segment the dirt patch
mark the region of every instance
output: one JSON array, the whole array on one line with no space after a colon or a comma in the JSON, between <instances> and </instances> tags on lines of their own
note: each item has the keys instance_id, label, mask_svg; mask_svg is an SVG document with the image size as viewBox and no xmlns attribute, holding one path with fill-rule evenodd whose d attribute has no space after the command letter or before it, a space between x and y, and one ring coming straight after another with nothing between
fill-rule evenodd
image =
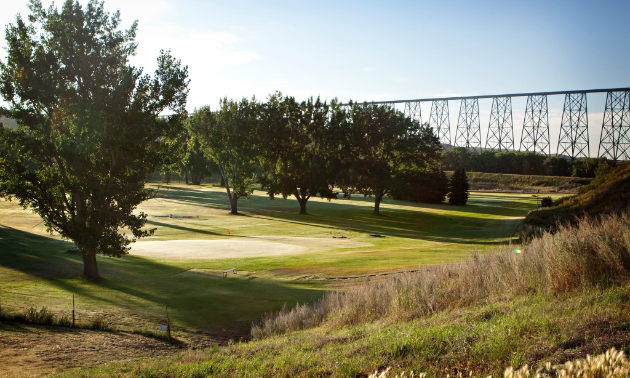
<instances>
[{"instance_id":1,"label":"dirt patch","mask_svg":"<svg viewBox=\"0 0 630 378\"><path fill-rule=\"evenodd\" d=\"M85 330L61 327L41 326L10 322L0 322L0 376L5 377L39 377L61 372L74 367L89 367L109 362L140 358L164 356L173 354L181 351L180 347L163 341L134 334L119 332L109 332Z\"/></svg>"},{"instance_id":2,"label":"dirt patch","mask_svg":"<svg viewBox=\"0 0 630 378\"><path fill-rule=\"evenodd\" d=\"M237 237L225 239L211 240L179 240L157 241L147 241L135 243L130 251L130 255L166 259L218 259L252 257L282 256L338 248L351 248L371 246L373 244L362 242L357 242L349 239L327 238L281 237Z\"/></svg>"}]
</instances>

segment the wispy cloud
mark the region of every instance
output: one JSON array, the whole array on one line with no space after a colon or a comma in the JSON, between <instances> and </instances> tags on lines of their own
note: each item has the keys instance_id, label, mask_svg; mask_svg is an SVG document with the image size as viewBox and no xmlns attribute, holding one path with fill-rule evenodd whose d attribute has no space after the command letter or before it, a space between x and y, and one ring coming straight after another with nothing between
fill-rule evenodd
<instances>
[{"instance_id":1,"label":"wispy cloud","mask_svg":"<svg viewBox=\"0 0 630 378\"><path fill-rule=\"evenodd\" d=\"M363 67L359 69L361 70L361 71L366 73L375 71L373 67Z\"/></svg>"},{"instance_id":2,"label":"wispy cloud","mask_svg":"<svg viewBox=\"0 0 630 378\"><path fill-rule=\"evenodd\" d=\"M167 15L173 11L173 6L164 0L153 0L149 3L145 0L108 0L105 4L105 10L112 13L117 9L121 11L121 17L125 23L129 23L137 18L142 22L147 22L161 15Z\"/></svg>"},{"instance_id":3,"label":"wispy cloud","mask_svg":"<svg viewBox=\"0 0 630 378\"><path fill-rule=\"evenodd\" d=\"M243 64L257 60L262 58L258 53L238 47L245 42L239 37L232 33L216 31L196 31L164 25L160 27L149 25L138 34L139 48L145 51L158 51L165 48L170 48L175 56L191 67L216 68Z\"/></svg>"}]
</instances>

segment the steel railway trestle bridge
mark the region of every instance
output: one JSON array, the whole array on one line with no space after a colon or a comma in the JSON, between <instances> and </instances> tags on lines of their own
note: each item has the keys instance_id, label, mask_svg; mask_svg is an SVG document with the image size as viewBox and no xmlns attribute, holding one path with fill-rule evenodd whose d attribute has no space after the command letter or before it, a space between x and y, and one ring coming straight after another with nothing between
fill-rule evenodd
<instances>
[{"instance_id":1,"label":"steel railway trestle bridge","mask_svg":"<svg viewBox=\"0 0 630 378\"><path fill-rule=\"evenodd\" d=\"M497 151L515 151L511 97L527 97L525 114L519 151L539 153L551 155L547 97L555 95L565 95L564 105L557 150L557 154L575 159L590 156L587 111L587 93L607 93L599 147L597 156L615 160L630 160L630 116L629 112L630 88L605 89L505 94L497 95L467 96L367 102L373 104L394 106L404 104L404 114L422 123L420 103L431 102L431 109L428 125L435 129L441 143L480 151L483 150L478 99L493 99L485 148ZM449 101L461 101L455 137L451 139L451 131L449 115Z\"/></svg>"}]
</instances>

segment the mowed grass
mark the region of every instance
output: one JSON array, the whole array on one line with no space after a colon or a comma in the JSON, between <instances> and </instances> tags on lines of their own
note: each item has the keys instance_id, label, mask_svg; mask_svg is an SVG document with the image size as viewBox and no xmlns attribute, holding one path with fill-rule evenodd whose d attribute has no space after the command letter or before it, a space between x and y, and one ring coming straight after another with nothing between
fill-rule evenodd
<instances>
[{"instance_id":1,"label":"mowed grass","mask_svg":"<svg viewBox=\"0 0 630 378\"><path fill-rule=\"evenodd\" d=\"M28 307L44 308L60 314L70 314L74 294L79 319L87 319L96 315L103 315L112 326L127 329L154 329L165 321L165 305L177 332L197 330L222 338L248 337L251 321L259 322L263 314L316 299L326 290L337 286L333 281L295 279L304 276L335 277L416 269L421 265L456 261L466 258L472 250L484 251L495 244L508 242L524 215L537 205L531 195L493 193L489 194L472 193L468 206L430 205L388 200L382 205L383 217L372 216L372 199L360 197L328 202L313 198L308 205L309 215L299 215L297 202L293 199L272 201L262 192L256 191L249 200L240 200L240 216L229 215L228 201L222 187L170 185L160 187L157 198L142 204L138 210L149 214L149 227L157 228L152 240L208 239L243 238L263 236L323 238L327 242L320 245L311 239L301 244L309 249L301 254L247 258L178 260L145 258L130 255L120 259L99 257L99 268L103 279L97 282L81 281L82 265L81 257L67 252L74 245L55 236L47 234L40 219L12 202L0 201L0 285L3 311L19 312ZM333 236L344 236L353 241L369 243L369 247L337 248L329 244ZM234 266L244 273L223 278L217 272Z\"/></svg>"}]
</instances>

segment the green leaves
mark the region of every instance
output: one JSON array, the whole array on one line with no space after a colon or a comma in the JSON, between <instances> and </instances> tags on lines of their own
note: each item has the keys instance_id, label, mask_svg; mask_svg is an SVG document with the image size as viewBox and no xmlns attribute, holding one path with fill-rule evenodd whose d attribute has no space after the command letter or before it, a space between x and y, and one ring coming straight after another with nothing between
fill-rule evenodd
<instances>
[{"instance_id":1,"label":"green leaves","mask_svg":"<svg viewBox=\"0 0 630 378\"><path fill-rule=\"evenodd\" d=\"M441 148L438 139L428 125L422 125L406 116L402 113L384 105L350 103L348 114L349 127L344 127L345 154L347 158L347 175L342 182L344 193L353 192L375 196L375 215L379 214L378 206L382 198L398 186L405 185L406 178L425 171L436 170L439 165Z\"/></svg>"},{"instance_id":2,"label":"green leaves","mask_svg":"<svg viewBox=\"0 0 630 378\"><path fill-rule=\"evenodd\" d=\"M253 192L253 185L256 180L255 171L259 166L258 156L259 141L257 137L260 124L260 119L258 111L260 106L253 97L251 101L244 98L240 102L224 99L222 100L218 111L212 112L209 107L204 107L195 111L190 121L190 127L193 133L200 141L206 153L218 166L223 179L231 206L231 212L236 214L238 198L247 197Z\"/></svg>"},{"instance_id":3,"label":"green leaves","mask_svg":"<svg viewBox=\"0 0 630 378\"><path fill-rule=\"evenodd\" d=\"M306 202L313 196L319 195L328 199L336 198L337 193L333 191L335 172L337 167L339 142L334 131L335 127L331 117L331 106L319 99L310 98L300 103L292 97L283 97L281 93L276 93L264 104L262 133L260 137L264 145L263 162L264 169L261 181L271 198L277 195L282 195L284 199L293 194L301 205L300 213L306 213Z\"/></svg>"},{"instance_id":4,"label":"green leaves","mask_svg":"<svg viewBox=\"0 0 630 378\"><path fill-rule=\"evenodd\" d=\"M187 69L166 50L158 57L158 69L153 77L142 74L142 70L128 65L128 60L135 52L136 21L129 30L118 30L121 15L117 12L111 16L104 10L103 1L90 1L84 10L78 2L66 1L60 11L54 7L45 10L39 0L31 0L29 26L19 17L7 29L8 61L0 63L0 93L11 106L6 112L8 116L17 120L20 130L12 132L4 130L0 134L0 151L7 158L0 163L0 194L17 198L40 215L47 227L74 241L85 256L97 252L119 257L127 251L132 240L118 230L127 227L136 238L148 235L150 231L141 230L146 217L131 214L138 204L152 195L143 188L147 176L163 163L170 149L166 140L181 133L189 82ZM158 114L167 109L176 113L166 119L159 119Z\"/></svg>"}]
</instances>

